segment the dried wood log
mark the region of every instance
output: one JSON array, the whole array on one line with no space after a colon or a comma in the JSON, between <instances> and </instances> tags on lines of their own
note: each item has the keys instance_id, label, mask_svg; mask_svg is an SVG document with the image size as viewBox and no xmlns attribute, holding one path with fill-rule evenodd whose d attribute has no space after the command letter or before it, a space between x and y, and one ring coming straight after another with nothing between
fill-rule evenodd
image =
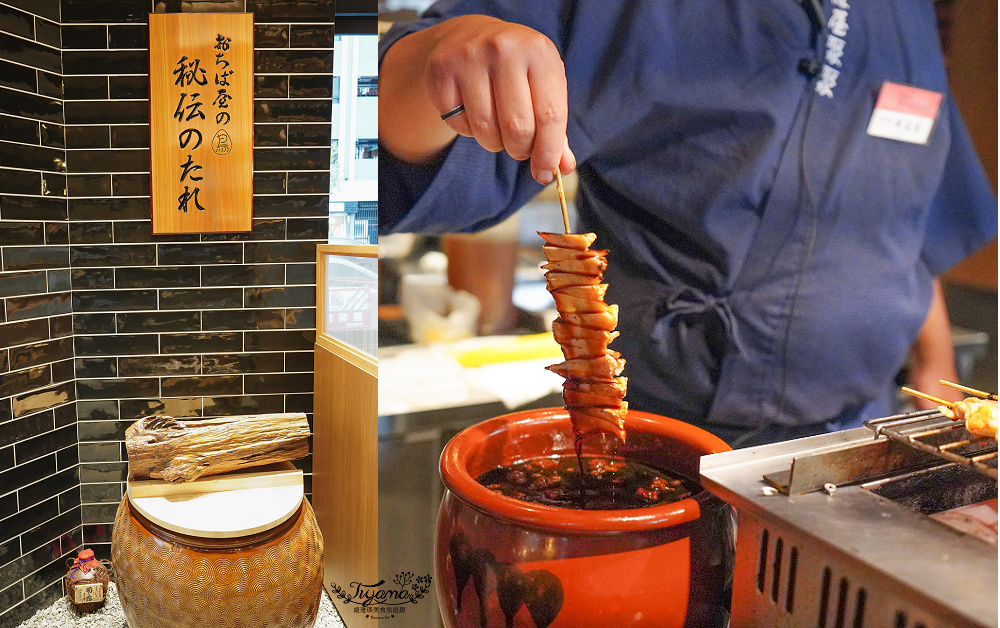
<instances>
[{"instance_id":1,"label":"dried wood log","mask_svg":"<svg viewBox=\"0 0 1000 628\"><path fill-rule=\"evenodd\" d=\"M214 419L179 421L171 417L157 416L141 419L126 430L126 445L130 470L134 478L160 478L173 483L190 481L205 475L212 475L249 467L302 458L308 455L308 442L310 431L305 413L282 413L238 416Z\"/></svg>"}]
</instances>

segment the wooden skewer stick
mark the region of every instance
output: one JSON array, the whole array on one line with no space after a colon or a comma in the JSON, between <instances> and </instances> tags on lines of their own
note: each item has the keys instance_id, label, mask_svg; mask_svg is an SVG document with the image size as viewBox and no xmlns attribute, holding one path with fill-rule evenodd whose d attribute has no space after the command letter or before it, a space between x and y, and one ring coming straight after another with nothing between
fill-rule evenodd
<instances>
[{"instance_id":1,"label":"wooden skewer stick","mask_svg":"<svg viewBox=\"0 0 1000 628\"><path fill-rule=\"evenodd\" d=\"M564 187L560 170L558 168L554 171L556 182L556 186L564 223L565 233L570 234L571 232L570 223L568 215L567 206Z\"/></svg>"},{"instance_id":2,"label":"wooden skewer stick","mask_svg":"<svg viewBox=\"0 0 1000 628\"><path fill-rule=\"evenodd\" d=\"M944 380L939 380L939 383L945 386L971 394L985 399L998 400L998 395L982 391Z\"/></svg>"},{"instance_id":3,"label":"wooden skewer stick","mask_svg":"<svg viewBox=\"0 0 1000 628\"><path fill-rule=\"evenodd\" d=\"M933 402L939 405L942 405L950 408L954 408L954 403L922 392L911 389L907 387L902 387L902 391L907 393Z\"/></svg>"}]
</instances>

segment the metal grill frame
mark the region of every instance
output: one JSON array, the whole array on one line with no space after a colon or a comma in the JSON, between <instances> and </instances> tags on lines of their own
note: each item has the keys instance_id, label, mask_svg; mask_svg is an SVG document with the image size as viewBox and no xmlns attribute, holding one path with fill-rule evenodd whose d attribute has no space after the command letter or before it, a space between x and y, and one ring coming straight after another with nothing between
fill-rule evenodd
<instances>
[{"instance_id":1,"label":"metal grill frame","mask_svg":"<svg viewBox=\"0 0 1000 628\"><path fill-rule=\"evenodd\" d=\"M997 441L989 437L973 435L966 430L963 422L950 419L936 409L932 409L889 416L865 421L864 426L874 432L876 438L883 436L951 462L972 468L994 479L998 479L997 460ZM945 442L934 444L925 440L940 436ZM970 451L959 453L967 447Z\"/></svg>"},{"instance_id":2,"label":"metal grill frame","mask_svg":"<svg viewBox=\"0 0 1000 628\"><path fill-rule=\"evenodd\" d=\"M780 523L774 523L741 511L736 554L731 625L735 628L763 627L776 628L931 628L982 627L982 625L947 612L912 590L887 581L876 571L865 568L851 558L831 553L805 535ZM794 549L794 570L791 557ZM781 553L776 552L780 541Z\"/></svg>"},{"instance_id":3,"label":"metal grill frame","mask_svg":"<svg viewBox=\"0 0 1000 628\"><path fill-rule=\"evenodd\" d=\"M841 486L831 493L823 490L789 496L774 489L764 476L788 472L793 459L825 455L873 443L872 430L860 428L702 457L700 480L704 487L737 508L739 516L731 625L737 628L761 626L819 628L997 628L998 550L979 539L960 534L936 520L854 485ZM796 548L794 605L790 612L786 605L792 548ZM858 589L865 588L866 608L860 623L855 623ZM770 553L761 561L761 530L768 529ZM828 568L832 578L823 613L823 572ZM844 578L848 599L842 604L837 597ZM782 558L775 562L776 544L779 537L783 544Z\"/></svg>"}]
</instances>

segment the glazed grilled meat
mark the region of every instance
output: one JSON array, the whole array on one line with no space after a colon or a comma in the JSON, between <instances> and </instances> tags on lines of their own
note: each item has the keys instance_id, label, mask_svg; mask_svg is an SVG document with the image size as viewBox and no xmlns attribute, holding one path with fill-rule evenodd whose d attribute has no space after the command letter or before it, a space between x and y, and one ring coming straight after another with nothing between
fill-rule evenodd
<instances>
[{"instance_id":1,"label":"glazed grilled meat","mask_svg":"<svg viewBox=\"0 0 1000 628\"><path fill-rule=\"evenodd\" d=\"M606 433L624 441L624 418L628 405L624 400L627 379L620 376L625 364L619 353L609 349L608 345L617 337L618 306L606 304L604 300L607 285L600 282L607 267L606 252L589 249L596 239L596 234L563 234L538 232L545 242L543 249L547 262L544 266L547 286L555 300L559 316L553 325L553 336L562 349L565 361L547 368L566 378L563 391L564 403L569 412L578 440L583 434Z\"/></svg>"},{"instance_id":2,"label":"glazed grilled meat","mask_svg":"<svg viewBox=\"0 0 1000 628\"><path fill-rule=\"evenodd\" d=\"M946 406L940 406L941 411L946 416L955 420L960 420L966 422L966 429L973 434L991 437L996 441L998 436L998 402L993 400L970 397L953 404L953 409Z\"/></svg>"}]
</instances>

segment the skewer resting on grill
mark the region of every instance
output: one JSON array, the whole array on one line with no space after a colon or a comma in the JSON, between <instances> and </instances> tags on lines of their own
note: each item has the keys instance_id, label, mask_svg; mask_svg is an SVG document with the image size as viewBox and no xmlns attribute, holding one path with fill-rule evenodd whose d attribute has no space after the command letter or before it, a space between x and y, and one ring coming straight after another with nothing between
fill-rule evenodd
<instances>
[{"instance_id":1,"label":"skewer resting on grill","mask_svg":"<svg viewBox=\"0 0 1000 628\"><path fill-rule=\"evenodd\" d=\"M966 428L970 433L982 436L992 437L994 441L998 439L998 424L1000 424L1000 413L996 399L970 397L958 402L950 402L928 394L905 387L902 387L903 392L926 399L938 404L942 414L955 421L964 421ZM983 391L975 391L979 394ZM990 393L981 393L987 395Z\"/></svg>"},{"instance_id":2,"label":"skewer resting on grill","mask_svg":"<svg viewBox=\"0 0 1000 628\"><path fill-rule=\"evenodd\" d=\"M929 394L906 387L902 387L901 390L906 393L910 394L914 396L928 400L940 406L944 406L950 408L954 406L954 403Z\"/></svg>"},{"instance_id":3,"label":"skewer resting on grill","mask_svg":"<svg viewBox=\"0 0 1000 628\"><path fill-rule=\"evenodd\" d=\"M939 383L945 386L968 393L977 397L997 401L998 399L997 394L987 392L975 389L945 380L939 380Z\"/></svg>"}]
</instances>

